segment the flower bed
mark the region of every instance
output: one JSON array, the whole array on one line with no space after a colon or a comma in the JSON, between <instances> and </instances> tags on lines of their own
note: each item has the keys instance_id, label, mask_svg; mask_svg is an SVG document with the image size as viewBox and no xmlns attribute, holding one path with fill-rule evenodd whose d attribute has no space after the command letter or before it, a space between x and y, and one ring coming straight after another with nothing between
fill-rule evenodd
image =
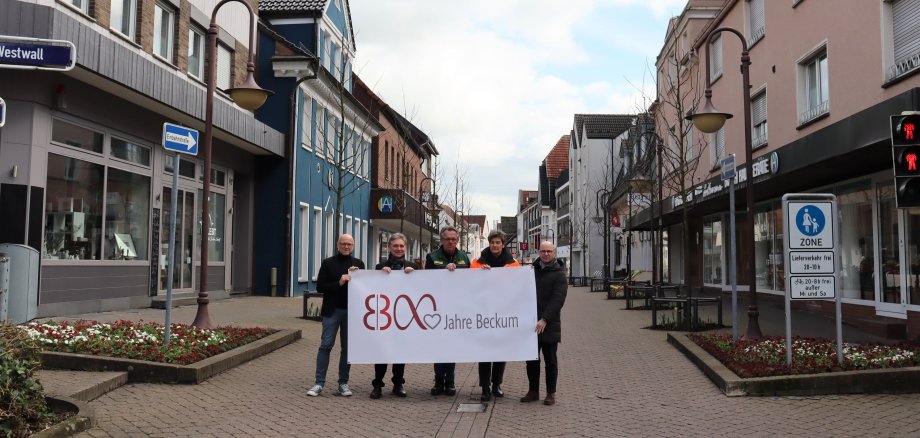
<instances>
[{"instance_id":1,"label":"flower bed","mask_svg":"<svg viewBox=\"0 0 920 438\"><path fill-rule=\"evenodd\" d=\"M798 337L793 337L793 354L791 367L786 365L786 341L784 337L765 337L755 341L743 339L734 344L729 334L715 333L687 334L689 338L720 361L739 376L743 378L799 374L812 374L839 371L920 366L920 346L904 344L896 345L868 344L844 344L844 364L839 366L836 354L836 341L827 339Z\"/></svg>"},{"instance_id":2,"label":"flower bed","mask_svg":"<svg viewBox=\"0 0 920 438\"><path fill-rule=\"evenodd\" d=\"M259 328L222 327L206 330L183 324L172 324L170 334L170 344L168 348L163 345L164 328L162 324L151 322L118 321L113 323L104 323L93 321L49 321L29 323L23 326L32 338L46 351L51 351L133 359L182 365L188 365L273 334L275 330Z\"/></svg>"}]
</instances>

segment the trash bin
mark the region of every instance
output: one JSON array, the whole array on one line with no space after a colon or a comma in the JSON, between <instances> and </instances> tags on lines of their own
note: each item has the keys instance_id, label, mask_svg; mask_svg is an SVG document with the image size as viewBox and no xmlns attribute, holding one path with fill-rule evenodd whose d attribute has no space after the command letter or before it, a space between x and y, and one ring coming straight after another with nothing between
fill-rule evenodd
<instances>
[{"instance_id":1,"label":"trash bin","mask_svg":"<svg viewBox=\"0 0 920 438\"><path fill-rule=\"evenodd\" d=\"M37 315L38 301L39 266L40 256L38 251L26 245L16 244L0 244L0 254L5 254L10 259L9 264L10 268L7 315L8 319L11 323L18 324L34 319Z\"/></svg>"}]
</instances>

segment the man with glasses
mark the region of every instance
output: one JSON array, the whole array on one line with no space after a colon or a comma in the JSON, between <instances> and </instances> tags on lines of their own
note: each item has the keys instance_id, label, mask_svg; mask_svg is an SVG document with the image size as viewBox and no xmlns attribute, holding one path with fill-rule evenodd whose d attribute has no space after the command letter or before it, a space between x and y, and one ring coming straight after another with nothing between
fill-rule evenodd
<instances>
[{"instance_id":1,"label":"man with glasses","mask_svg":"<svg viewBox=\"0 0 920 438\"><path fill-rule=\"evenodd\" d=\"M441 244L439 248L426 256L425 269L446 269L450 271L460 268L470 268L470 262L466 253L457 249L459 238L459 232L453 227L447 226L440 231L440 240ZM456 395L455 376L456 363L434 363L435 384L431 391L431 395L444 395L452 396Z\"/></svg>"},{"instance_id":2,"label":"man with glasses","mask_svg":"<svg viewBox=\"0 0 920 438\"><path fill-rule=\"evenodd\" d=\"M541 351L545 361L546 397L543 403L548 406L556 403L555 396L558 377L558 364L557 355L558 345L561 341L561 310L565 302L567 291L567 285L564 264L556 258L556 248L551 242L545 241L540 244L539 251L539 259L533 262L537 299L537 314L539 318L534 330L538 333L538 359L526 361L526 369L528 380L528 392L519 400L526 403L539 400L540 366L540 355Z\"/></svg>"},{"instance_id":3,"label":"man with glasses","mask_svg":"<svg viewBox=\"0 0 920 438\"><path fill-rule=\"evenodd\" d=\"M339 368L338 391L339 395L347 397L353 394L348 385L350 366L347 360L347 347L348 283L351 279L351 273L356 270L365 268L363 261L352 256L354 248L354 238L348 234L342 234L337 241L337 254L324 260L321 265L317 278L317 291L323 294L323 302L320 313L323 315L321 341L316 360L316 368L315 385L307 391L307 395L315 397L321 393L324 386L332 348L334 346L337 330L341 335L341 350L339 362Z\"/></svg>"}]
</instances>

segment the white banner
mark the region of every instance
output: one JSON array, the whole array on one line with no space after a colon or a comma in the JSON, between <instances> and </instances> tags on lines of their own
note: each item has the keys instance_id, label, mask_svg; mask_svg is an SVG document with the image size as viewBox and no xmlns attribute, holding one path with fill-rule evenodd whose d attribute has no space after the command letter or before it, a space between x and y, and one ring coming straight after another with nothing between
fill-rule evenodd
<instances>
[{"instance_id":1,"label":"white banner","mask_svg":"<svg viewBox=\"0 0 920 438\"><path fill-rule=\"evenodd\" d=\"M442 270L418 270L411 273L362 270L354 272L349 286L348 361L353 364L390 363L427 363L517 361L537 359L537 334L533 331L537 321L534 270L527 266L513 268Z\"/></svg>"}]
</instances>

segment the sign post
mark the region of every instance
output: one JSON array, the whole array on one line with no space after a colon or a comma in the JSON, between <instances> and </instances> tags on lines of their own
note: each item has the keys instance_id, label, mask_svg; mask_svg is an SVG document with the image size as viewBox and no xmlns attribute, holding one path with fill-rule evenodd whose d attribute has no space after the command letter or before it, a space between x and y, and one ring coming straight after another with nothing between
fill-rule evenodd
<instances>
[{"instance_id":1,"label":"sign post","mask_svg":"<svg viewBox=\"0 0 920 438\"><path fill-rule=\"evenodd\" d=\"M175 242L177 211L177 197L178 178L180 162L180 154L197 155L199 133L195 130L168 123L164 123L162 144L166 150L174 151L173 160L170 217L167 262L167 290L164 339L164 344L168 348L170 341L172 298L172 293L176 247Z\"/></svg>"},{"instance_id":2,"label":"sign post","mask_svg":"<svg viewBox=\"0 0 920 438\"><path fill-rule=\"evenodd\" d=\"M729 192L730 196L730 269L732 292L732 339L736 344L738 340L738 319L737 278L736 225L735 202L735 185L736 167L734 154L730 154L721 160L721 181L729 180L730 184Z\"/></svg>"},{"instance_id":3,"label":"sign post","mask_svg":"<svg viewBox=\"0 0 920 438\"><path fill-rule=\"evenodd\" d=\"M1 98L0 99L0 128L1 128L5 125L6 115L6 105L5 101Z\"/></svg>"},{"instance_id":4,"label":"sign post","mask_svg":"<svg viewBox=\"0 0 920 438\"><path fill-rule=\"evenodd\" d=\"M784 265L787 273L785 282L786 292L785 306L786 322L787 365L792 365L791 300L822 300L833 299L835 303L837 343L837 354L839 365L843 364L841 303L837 290L839 251L837 227L838 216L836 195L831 194L787 194L782 197L783 205L785 238Z\"/></svg>"}]
</instances>

